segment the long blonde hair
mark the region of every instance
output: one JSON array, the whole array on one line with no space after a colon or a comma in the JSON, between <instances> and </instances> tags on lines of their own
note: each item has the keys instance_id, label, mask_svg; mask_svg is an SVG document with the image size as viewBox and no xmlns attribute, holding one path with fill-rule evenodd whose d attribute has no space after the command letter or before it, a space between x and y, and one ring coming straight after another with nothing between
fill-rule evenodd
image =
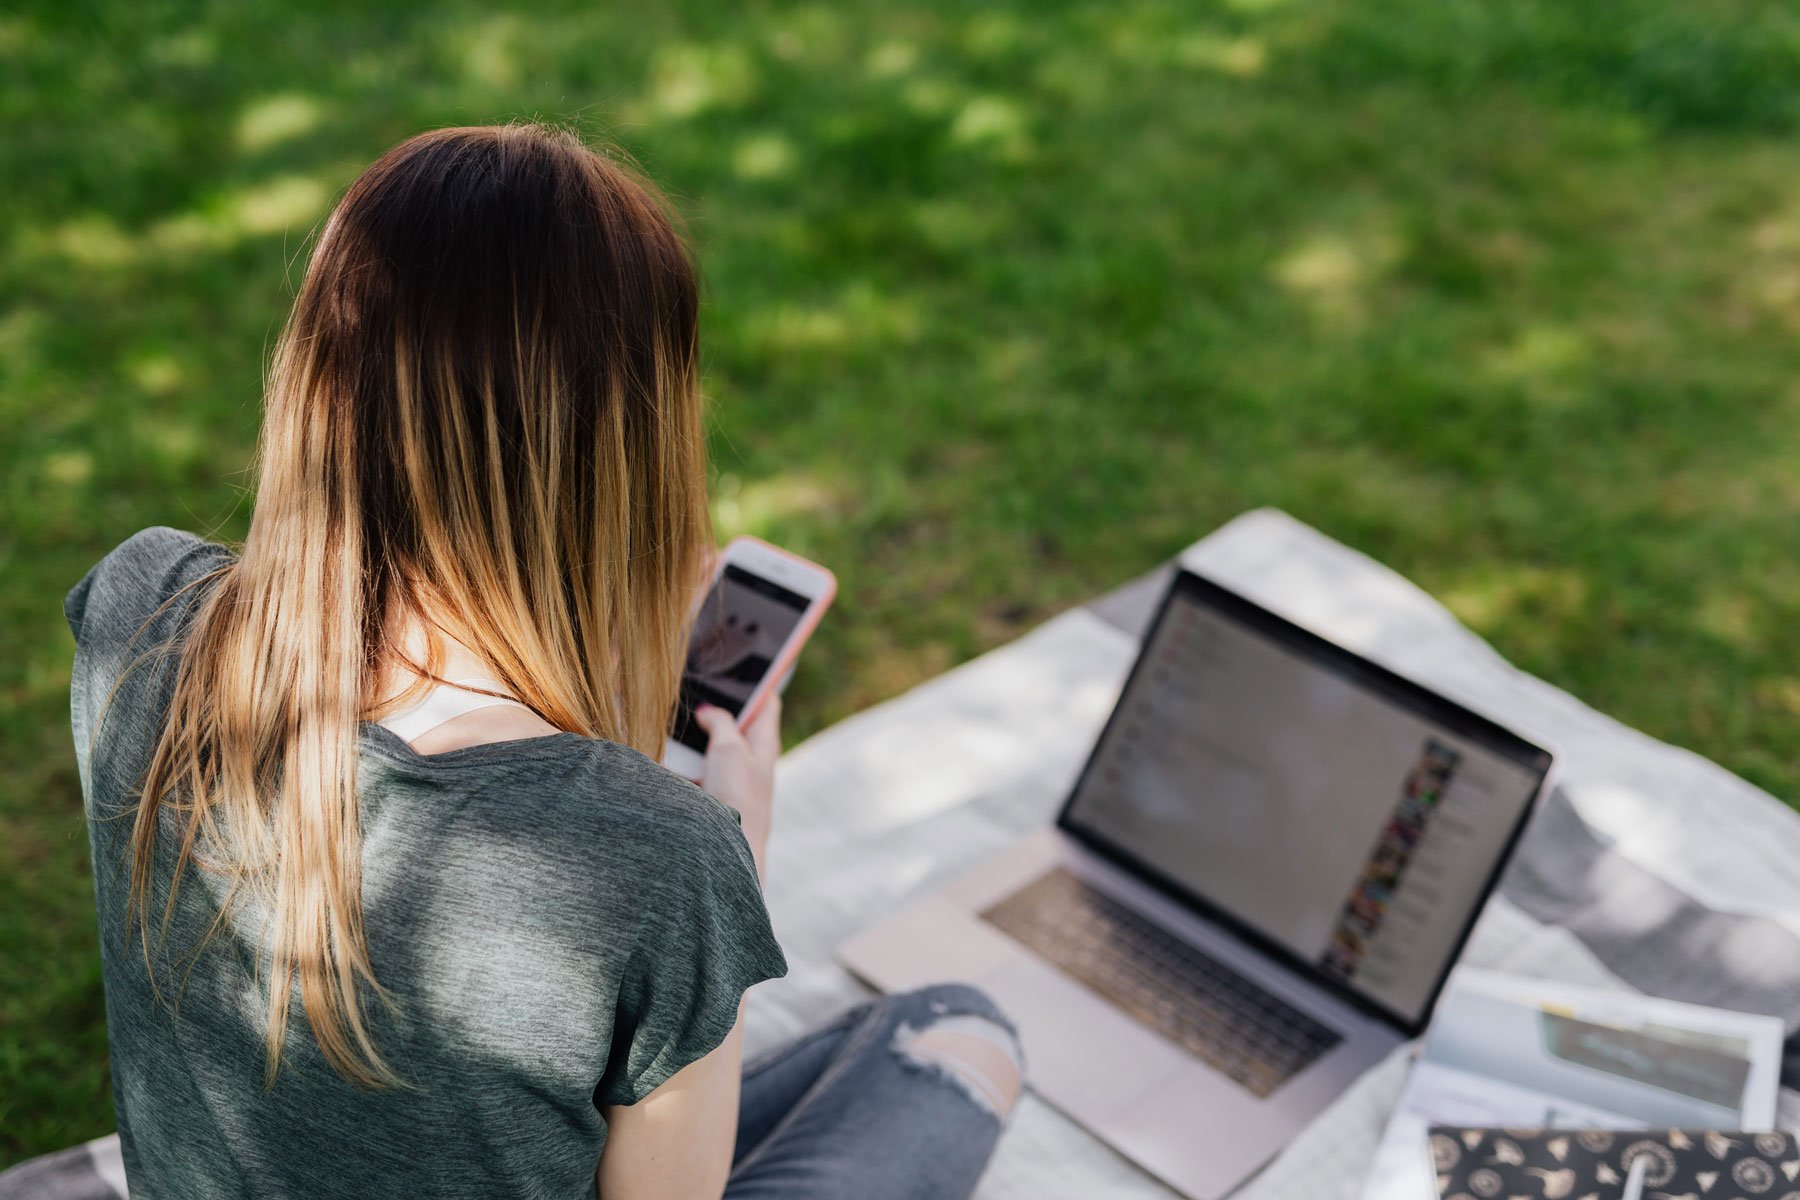
<instances>
[{"instance_id":1,"label":"long blonde hair","mask_svg":"<svg viewBox=\"0 0 1800 1200\"><path fill-rule=\"evenodd\" d=\"M179 831L179 853L165 904L165 931L184 869L222 872L228 899L253 902L267 921L267 1084L278 1071L296 977L305 1016L328 1063L347 1080L374 1087L397 1079L372 1040L364 1002L380 996L362 928L357 763L360 725L416 698L442 663L405 663L424 677L380 706L376 682L401 652L386 636L402 618L424 620L489 658L493 676L556 728L660 754L677 693L691 597L710 538L697 369L697 284L691 259L655 189L566 130L518 124L426 132L391 149L352 184L324 226L268 374L255 511L240 555L214 578L181 645L173 701L142 785L132 833L132 899L148 956L157 838L164 819Z\"/></svg>"}]
</instances>

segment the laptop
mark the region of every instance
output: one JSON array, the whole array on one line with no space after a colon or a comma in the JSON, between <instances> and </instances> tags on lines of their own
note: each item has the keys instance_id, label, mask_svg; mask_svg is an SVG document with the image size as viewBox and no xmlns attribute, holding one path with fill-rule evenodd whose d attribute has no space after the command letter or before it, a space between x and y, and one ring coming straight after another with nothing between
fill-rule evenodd
<instances>
[{"instance_id":1,"label":"laptop","mask_svg":"<svg viewBox=\"0 0 1800 1200\"><path fill-rule=\"evenodd\" d=\"M1551 751L1188 570L1176 572L1116 704L1054 825L849 941L839 953L848 968L882 990L896 991L944 979L968 980L987 990L1020 1026L1032 1090L1140 1165L1194 1200L1224 1196L1249 1178L1365 1070L1425 1028L1442 986L1553 768Z\"/></svg>"}]
</instances>

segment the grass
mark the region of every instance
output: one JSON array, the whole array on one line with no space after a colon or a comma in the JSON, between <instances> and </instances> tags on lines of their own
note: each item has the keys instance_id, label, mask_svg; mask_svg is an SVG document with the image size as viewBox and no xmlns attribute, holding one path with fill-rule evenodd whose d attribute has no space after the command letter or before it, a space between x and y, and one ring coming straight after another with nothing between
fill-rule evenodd
<instances>
[{"instance_id":1,"label":"grass","mask_svg":"<svg viewBox=\"0 0 1800 1200\"><path fill-rule=\"evenodd\" d=\"M86 845L65 712L70 646L58 598L112 544L153 522L241 536L263 358L304 264L304 239L341 187L385 147L420 128L533 115L568 120L622 145L679 199L705 263L707 384L716 405L717 510L723 532L757 531L834 566L845 590L790 696L789 741L946 668L1143 569L1244 508L1275 504L1419 580L1517 663L1652 734L1696 749L1792 803L1800 798L1800 361L1800 19L1791 7L1745 1L1339 0L879 5L540 5L528 16L455 0L411 4L27 3L0 23L0 497L0 1165L112 1129Z\"/></svg>"}]
</instances>

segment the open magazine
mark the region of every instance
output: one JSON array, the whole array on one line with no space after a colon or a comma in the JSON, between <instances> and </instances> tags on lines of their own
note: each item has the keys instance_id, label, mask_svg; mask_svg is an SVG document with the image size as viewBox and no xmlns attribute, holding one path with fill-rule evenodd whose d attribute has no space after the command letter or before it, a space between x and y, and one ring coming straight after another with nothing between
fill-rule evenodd
<instances>
[{"instance_id":1,"label":"open magazine","mask_svg":"<svg viewBox=\"0 0 1800 1200\"><path fill-rule=\"evenodd\" d=\"M1651 1127L1769 1131L1774 1123L1784 1027L1779 1019L1462 967L1451 978L1376 1155L1362 1200L1434 1200L1436 1193L1427 1146L1430 1125L1525 1128L1623 1129Z\"/></svg>"}]
</instances>

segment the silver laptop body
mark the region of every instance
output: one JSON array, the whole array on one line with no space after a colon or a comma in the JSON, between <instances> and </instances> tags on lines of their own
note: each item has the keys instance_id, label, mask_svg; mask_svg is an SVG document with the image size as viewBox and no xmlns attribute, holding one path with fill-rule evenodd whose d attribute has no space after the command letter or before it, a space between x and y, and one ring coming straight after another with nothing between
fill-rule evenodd
<instances>
[{"instance_id":1,"label":"silver laptop body","mask_svg":"<svg viewBox=\"0 0 1800 1200\"><path fill-rule=\"evenodd\" d=\"M1361 1073L1424 1028L1441 987L1552 769L1552 754L1483 718L1184 569L1172 581L1114 710L1055 824L843 945L839 956L853 972L887 992L952 978L984 987L1020 1025L1032 1090L1127 1156L1194 1200L1224 1196L1250 1177Z\"/></svg>"}]
</instances>

